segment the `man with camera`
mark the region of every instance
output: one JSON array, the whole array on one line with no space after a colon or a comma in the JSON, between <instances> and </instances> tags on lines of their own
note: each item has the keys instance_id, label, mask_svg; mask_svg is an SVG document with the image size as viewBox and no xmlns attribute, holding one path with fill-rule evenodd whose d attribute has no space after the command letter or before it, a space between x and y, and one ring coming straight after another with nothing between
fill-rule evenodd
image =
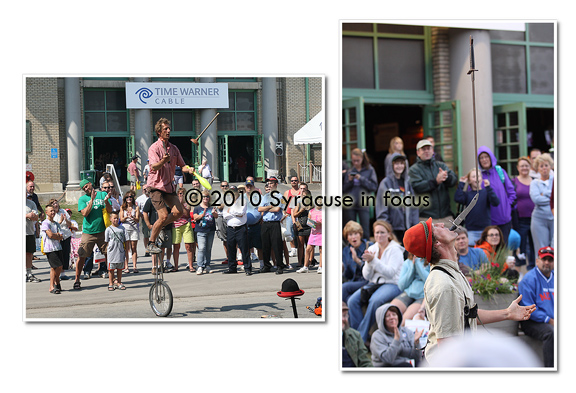
<instances>
[{"instance_id":1,"label":"man with camera","mask_svg":"<svg viewBox=\"0 0 576 393\"><path fill-rule=\"evenodd\" d=\"M417 162L409 168L409 172L410 182L414 190L417 195L430 195L430 201L429 205L423 204L419 207L419 212L420 220L425 220L430 217L437 223L441 222L448 225L453 217L450 208L450 200L449 189L458 184L458 179L455 174L445 163L435 160L433 145L429 140L423 139L417 143Z\"/></svg>"}]
</instances>

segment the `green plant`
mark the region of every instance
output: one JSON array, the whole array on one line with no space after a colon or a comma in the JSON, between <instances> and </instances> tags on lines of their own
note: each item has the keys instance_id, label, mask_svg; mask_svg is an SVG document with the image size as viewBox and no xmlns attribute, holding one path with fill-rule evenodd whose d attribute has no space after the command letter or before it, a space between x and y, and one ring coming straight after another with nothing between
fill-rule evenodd
<instances>
[{"instance_id":1,"label":"green plant","mask_svg":"<svg viewBox=\"0 0 576 393\"><path fill-rule=\"evenodd\" d=\"M509 277L506 273L506 258L510 250L503 248L496 252L493 258L487 264L483 264L479 270L472 273L469 281L475 294L480 295L484 300L489 300L496 294L509 294L517 291L517 279Z\"/></svg>"}]
</instances>

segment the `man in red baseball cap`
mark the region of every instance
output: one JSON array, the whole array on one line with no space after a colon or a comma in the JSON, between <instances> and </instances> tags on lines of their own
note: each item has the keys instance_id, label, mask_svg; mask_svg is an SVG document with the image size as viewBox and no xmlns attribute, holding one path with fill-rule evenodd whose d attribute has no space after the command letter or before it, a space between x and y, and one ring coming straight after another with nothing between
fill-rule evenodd
<instances>
[{"instance_id":1,"label":"man in red baseball cap","mask_svg":"<svg viewBox=\"0 0 576 393\"><path fill-rule=\"evenodd\" d=\"M536 311L531 315L529 319L521 322L521 328L525 334L543 343L543 358L545 367L554 367L554 322L555 318L554 307L555 298L554 273L554 248L547 246L539 249L536 261L536 267L528 272L520 282L518 288L520 293L523 297L521 304L530 303L535 303L537 307Z\"/></svg>"},{"instance_id":2,"label":"man in red baseball cap","mask_svg":"<svg viewBox=\"0 0 576 393\"><path fill-rule=\"evenodd\" d=\"M426 313L431 325L426 353L427 360L433 367L433 354L443 340L457 336L464 337L464 331L469 328L474 332L477 326L476 317L484 324L507 320L527 320L535 309L535 305L527 306L519 306L522 295L513 301L507 309L499 310L479 310L474 300L474 294L468 281L458 267L458 258L455 242L458 235L445 227L443 223L433 224L430 217L426 222L422 221L406 231L404 238L404 245L407 251L419 257L424 258L431 264L432 268L424 287Z\"/></svg>"}]
</instances>

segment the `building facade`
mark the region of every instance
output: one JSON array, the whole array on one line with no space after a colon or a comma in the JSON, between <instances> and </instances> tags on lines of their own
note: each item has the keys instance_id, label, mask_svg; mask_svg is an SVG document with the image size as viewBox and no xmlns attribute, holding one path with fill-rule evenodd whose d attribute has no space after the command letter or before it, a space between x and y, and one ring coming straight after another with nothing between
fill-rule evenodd
<instances>
[{"instance_id":1,"label":"building facade","mask_svg":"<svg viewBox=\"0 0 576 393\"><path fill-rule=\"evenodd\" d=\"M475 166L474 129L470 56L470 37L473 37L475 60L475 94L478 146L489 146L494 152L500 165L512 175L517 175L516 162L518 157L528 155L530 148L538 148L543 152L553 150L555 125L555 48L556 26L554 22L544 23L520 23L513 26L495 23L484 26L458 26L397 25L386 23L342 23L342 110L343 160L350 160L350 151L356 147L366 150L372 159L380 180L384 177L384 161L391 137L400 136L404 142L404 149L412 164L416 159L415 144L425 136L434 136L437 151L452 170L461 176Z\"/></svg>"},{"instance_id":2,"label":"building facade","mask_svg":"<svg viewBox=\"0 0 576 393\"><path fill-rule=\"evenodd\" d=\"M51 192L77 188L82 177L95 173L97 177L112 163L121 185L127 182L127 167L133 155L139 155L138 166L141 172L146 164L148 147L157 139L153 129L158 118L168 118L172 124L171 140L179 149L186 162L198 168L204 157L209 162L216 180L243 181L242 176L251 175L260 180L274 174L284 179L298 173L298 166L311 161L317 166L322 167L322 145L293 145L293 135L324 107L324 78L320 76L309 77L242 77L188 78L26 77L26 168L33 173L40 192ZM196 84L215 83L226 84L228 93L228 106L217 108L167 108L135 109L127 107L126 83L145 83ZM202 137L198 146L191 141L209 124L217 112L218 116Z\"/></svg>"}]
</instances>

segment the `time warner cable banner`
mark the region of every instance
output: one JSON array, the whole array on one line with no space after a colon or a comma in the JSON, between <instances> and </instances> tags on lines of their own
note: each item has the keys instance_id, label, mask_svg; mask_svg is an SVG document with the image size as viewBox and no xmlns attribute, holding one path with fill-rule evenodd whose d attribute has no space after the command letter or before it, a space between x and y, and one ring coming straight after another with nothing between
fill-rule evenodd
<instances>
[{"instance_id":1,"label":"time warner cable banner","mask_svg":"<svg viewBox=\"0 0 576 393\"><path fill-rule=\"evenodd\" d=\"M146 82L130 82L125 84L126 90L126 100L127 108L134 109L167 108L228 108L228 84L224 83L168 83Z\"/></svg>"}]
</instances>

